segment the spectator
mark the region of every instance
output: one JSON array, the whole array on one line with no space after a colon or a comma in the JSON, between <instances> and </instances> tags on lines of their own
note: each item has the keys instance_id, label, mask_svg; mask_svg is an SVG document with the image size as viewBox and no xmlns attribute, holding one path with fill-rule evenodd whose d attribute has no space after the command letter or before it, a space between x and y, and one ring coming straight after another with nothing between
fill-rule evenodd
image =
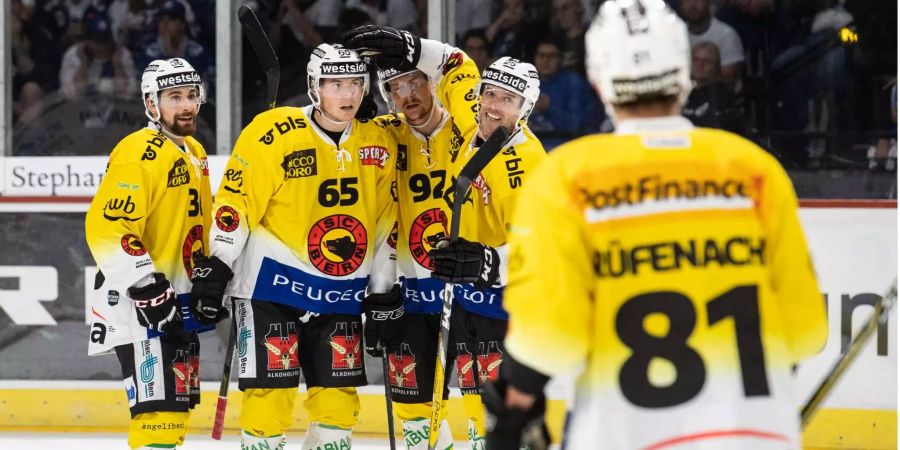
<instances>
[{"instance_id":1,"label":"spectator","mask_svg":"<svg viewBox=\"0 0 900 450\"><path fill-rule=\"evenodd\" d=\"M461 40L462 45L462 49L476 64L479 70L482 71L488 67L494 60L490 51L492 45L485 34L484 30L478 29L471 29L465 33Z\"/></svg>"},{"instance_id":2,"label":"spectator","mask_svg":"<svg viewBox=\"0 0 900 450\"><path fill-rule=\"evenodd\" d=\"M209 72L211 65L211 59L207 51L198 43L188 36L188 24L186 18L186 9L180 1L170 0L162 4L158 11L157 22L157 34L156 39L150 42L144 49L138 65L145 68L150 62L157 59L180 58L186 59L204 79L210 79Z\"/></svg>"},{"instance_id":3,"label":"spectator","mask_svg":"<svg viewBox=\"0 0 900 450\"><path fill-rule=\"evenodd\" d=\"M12 83L14 122L34 120L41 112L41 101L45 93L55 90L58 86L58 77L61 52L51 32L41 25L36 19L33 2L25 2L14 0L10 3L11 23L10 44L12 64Z\"/></svg>"},{"instance_id":4,"label":"spectator","mask_svg":"<svg viewBox=\"0 0 900 450\"><path fill-rule=\"evenodd\" d=\"M496 57L505 56L523 60L530 56L528 39L529 34L536 34L534 29L529 30L524 19L525 13L523 0L504 0L502 13L497 18L485 31L488 40L494 44L492 55Z\"/></svg>"},{"instance_id":5,"label":"spectator","mask_svg":"<svg viewBox=\"0 0 900 450\"><path fill-rule=\"evenodd\" d=\"M488 2L481 0L456 0L455 9L455 30L456 36L464 36L458 41L465 43L465 37L470 30L485 30L491 23L491 4L494 2Z\"/></svg>"},{"instance_id":6,"label":"spectator","mask_svg":"<svg viewBox=\"0 0 900 450\"><path fill-rule=\"evenodd\" d=\"M113 41L109 20L103 15L98 14L88 21L85 28L85 39L69 47L64 54L59 75L61 89L64 97L71 100L87 95L99 94L120 97L130 97L136 90L137 75L130 52Z\"/></svg>"},{"instance_id":7,"label":"spectator","mask_svg":"<svg viewBox=\"0 0 900 450\"><path fill-rule=\"evenodd\" d=\"M561 50L561 67L579 74L583 78L585 74L585 56L584 39L585 27L582 21L584 10L580 0L553 0L553 13L551 21L551 30L562 45Z\"/></svg>"},{"instance_id":8,"label":"spectator","mask_svg":"<svg viewBox=\"0 0 900 450\"><path fill-rule=\"evenodd\" d=\"M721 80L721 66L718 48L712 42L702 42L692 47L692 55L691 78L696 83L683 108L682 114L692 121L695 126L724 129L739 134L743 131L742 126L742 111L739 99L728 86Z\"/></svg>"},{"instance_id":9,"label":"spectator","mask_svg":"<svg viewBox=\"0 0 900 450\"><path fill-rule=\"evenodd\" d=\"M541 95L536 103L528 125L536 132L570 133L572 136L560 137L540 137L545 149L549 150L576 136L596 132L604 118L599 101L584 78L574 72L561 68L561 46L556 40L544 38L538 42L534 57L535 64L540 80Z\"/></svg>"},{"instance_id":10,"label":"spectator","mask_svg":"<svg viewBox=\"0 0 900 450\"><path fill-rule=\"evenodd\" d=\"M338 26L340 18L340 14L344 6L342 0L315 0L310 7L302 13L314 27L317 33L321 36L323 41L328 42L336 42L339 38L335 32ZM318 44L315 44L311 47L315 47Z\"/></svg>"},{"instance_id":11,"label":"spectator","mask_svg":"<svg viewBox=\"0 0 900 450\"><path fill-rule=\"evenodd\" d=\"M292 103L291 99L299 96L304 97L307 91L306 78L306 68L310 51L324 41L323 37L318 33L317 28L299 8L295 0L280 0L280 4L276 19L269 34L273 47L279 55L298 55L281 59L281 74L279 88L279 94L285 102ZM332 28L332 32L337 29L337 21ZM324 3L320 0L317 5Z\"/></svg>"},{"instance_id":12,"label":"spectator","mask_svg":"<svg viewBox=\"0 0 900 450\"><path fill-rule=\"evenodd\" d=\"M366 12L369 16L374 18L375 22L379 25L386 25L394 28L407 30L415 35L422 35L421 30L419 28L419 17L416 4L411 0L349 0L346 6L349 8L358 8Z\"/></svg>"},{"instance_id":13,"label":"spectator","mask_svg":"<svg viewBox=\"0 0 900 450\"><path fill-rule=\"evenodd\" d=\"M711 9L710 0L681 0L680 12L688 27L690 45L693 46L701 42L710 42L716 45L719 50L721 58L722 79L730 86L735 86L740 79L741 67L744 60L744 52L740 37L733 28L713 17Z\"/></svg>"}]
</instances>

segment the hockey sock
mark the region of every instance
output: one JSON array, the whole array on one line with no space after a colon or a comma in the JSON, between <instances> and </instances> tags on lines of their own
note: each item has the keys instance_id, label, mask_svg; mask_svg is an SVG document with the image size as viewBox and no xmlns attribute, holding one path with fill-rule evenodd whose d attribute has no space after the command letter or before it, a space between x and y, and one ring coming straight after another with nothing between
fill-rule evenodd
<instances>
[{"instance_id":1,"label":"hockey sock","mask_svg":"<svg viewBox=\"0 0 900 450\"><path fill-rule=\"evenodd\" d=\"M155 448L171 448L183 444L189 416L189 412L155 412L136 414L129 423L128 444L133 449L138 449L146 447Z\"/></svg>"},{"instance_id":2,"label":"hockey sock","mask_svg":"<svg viewBox=\"0 0 900 450\"><path fill-rule=\"evenodd\" d=\"M262 389L252 388L244 390L239 420L240 428L250 435L257 437L273 437L283 435L285 430L291 425L293 419L292 414L297 393L295 388L271 389Z\"/></svg>"},{"instance_id":3,"label":"hockey sock","mask_svg":"<svg viewBox=\"0 0 900 450\"><path fill-rule=\"evenodd\" d=\"M241 430L241 450L283 450L286 444L286 437L282 434L274 436L265 436L267 437L256 436L245 430Z\"/></svg>"},{"instance_id":4,"label":"hockey sock","mask_svg":"<svg viewBox=\"0 0 900 450\"><path fill-rule=\"evenodd\" d=\"M346 429L323 424L315 422L311 422L305 439L301 448L303 450L350 450L352 441L351 436L352 429Z\"/></svg>"},{"instance_id":5,"label":"hockey sock","mask_svg":"<svg viewBox=\"0 0 900 450\"><path fill-rule=\"evenodd\" d=\"M406 446L408 450L427 450L430 433L430 419L422 418L412 420L403 420L403 433ZM453 438L447 420L442 420L440 425L438 437L436 445L437 450L453 450Z\"/></svg>"},{"instance_id":6,"label":"hockey sock","mask_svg":"<svg viewBox=\"0 0 900 450\"><path fill-rule=\"evenodd\" d=\"M468 418L468 438L471 450L484 450L486 445L485 438L486 433L484 419L484 413L483 406L480 395L474 394L463 394L464 409Z\"/></svg>"}]
</instances>

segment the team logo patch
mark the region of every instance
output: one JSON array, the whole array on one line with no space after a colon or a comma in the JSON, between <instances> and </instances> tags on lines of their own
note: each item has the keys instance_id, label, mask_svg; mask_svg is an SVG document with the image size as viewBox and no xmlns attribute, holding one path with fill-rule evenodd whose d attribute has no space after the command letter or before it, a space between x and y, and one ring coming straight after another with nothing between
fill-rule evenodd
<instances>
[{"instance_id":1,"label":"team logo patch","mask_svg":"<svg viewBox=\"0 0 900 450\"><path fill-rule=\"evenodd\" d=\"M312 176L317 174L317 165L315 149L308 149L293 152L285 156L281 166L285 172L285 180L296 178L300 178Z\"/></svg>"},{"instance_id":2,"label":"team logo patch","mask_svg":"<svg viewBox=\"0 0 900 450\"><path fill-rule=\"evenodd\" d=\"M374 165L380 168L384 168L386 162L389 158L389 152L385 147L379 146L368 146L359 148L359 160L362 165Z\"/></svg>"},{"instance_id":3,"label":"team logo patch","mask_svg":"<svg viewBox=\"0 0 900 450\"><path fill-rule=\"evenodd\" d=\"M208 158L204 156L204 157L200 158L200 168L201 166L203 176L209 176L209 169Z\"/></svg>"},{"instance_id":4,"label":"team logo patch","mask_svg":"<svg viewBox=\"0 0 900 450\"><path fill-rule=\"evenodd\" d=\"M179 158L174 164L168 175L168 180L167 187L175 187L187 184L190 180L190 174L187 165L183 159Z\"/></svg>"},{"instance_id":5,"label":"team logo patch","mask_svg":"<svg viewBox=\"0 0 900 450\"><path fill-rule=\"evenodd\" d=\"M477 356L477 361L479 384L496 381L499 373L499 368L502 362L502 351L500 353L498 341L491 341L487 343L487 350L484 342L479 343L479 353Z\"/></svg>"},{"instance_id":6,"label":"team logo patch","mask_svg":"<svg viewBox=\"0 0 900 450\"><path fill-rule=\"evenodd\" d=\"M457 344L458 354L456 361L459 388L463 389L476 387L474 367L475 362L470 352L468 352L464 343Z\"/></svg>"},{"instance_id":7,"label":"team logo patch","mask_svg":"<svg viewBox=\"0 0 900 450\"><path fill-rule=\"evenodd\" d=\"M452 52L449 56L442 69L442 74L445 75L452 69L462 65L463 61L463 56L461 52Z\"/></svg>"},{"instance_id":8,"label":"team logo patch","mask_svg":"<svg viewBox=\"0 0 900 450\"><path fill-rule=\"evenodd\" d=\"M218 209L215 216L215 222L217 227L224 232L231 232L238 228L240 221L237 211L226 205Z\"/></svg>"},{"instance_id":9,"label":"team logo patch","mask_svg":"<svg viewBox=\"0 0 900 450\"><path fill-rule=\"evenodd\" d=\"M142 243L135 235L131 234L127 234L122 237L120 242L122 248L125 252L131 256L144 256L147 252Z\"/></svg>"},{"instance_id":10,"label":"team logo patch","mask_svg":"<svg viewBox=\"0 0 900 450\"><path fill-rule=\"evenodd\" d=\"M429 251L436 246L439 241L447 238L447 217L443 210L439 208L433 208L423 212L416 217L411 226L409 240L409 245L412 256L421 266L432 271L434 266L428 255Z\"/></svg>"},{"instance_id":11,"label":"team logo patch","mask_svg":"<svg viewBox=\"0 0 900 450\"><path fill-rule=\"evenodd\" d=\"M404 343L398 352L389 355L389 367L390 385L400 388L418 389L415 370L417 363L414 355L411 351L408 344Z\"/></svg>"},{"instance_id":12,"label":"team logo patch","mask_svg":"<svg viewBox=\"0 0 900 450\"><path fill-rule=\"evenodd\" d=\"M399 171L406 171L408 168L408 157L407 146L400 144L398 147L397 159L396 168Z\"/></svg>"},{"instance_id":13,"label":"team logo patch","mask_svg":"<svg viewBox=\"0 0 900 450\"><path fill-rule=\"evenodd\" d=\"M361 369L363 362L363 356L361 352L361 337L359 331L359 324L353 321L351 329L348 325L351 323L338 321L328 343L332 349L332 370L346 370Z\"/></svg>"},{"instance_id":14,"label":"team logo patch","mask_svg":"<svg viewBox=\"0 0 900 450\"><path fill-rule=\"evenodd\" d=\"M175 395L187 395L192 381L191 378L191 369L189 359L184 353L184 350L178 349L175 357L172 362L172 367L171 367L175 377Z\"/></svg>"},{"instance_id":15,"label":"team logo patch","mask_svg":"<svg viewBox=\"0 0 900 450\"><path fill-rule=\"evenodd\" d=\"M189 277L193 266L193 257L196 255L204 255L203 236L203 225L194 225L189 231L184 241L182 250L183 264Z\"/></svg>"},{"instance_id":16,"label":"team logo patch","mask_svg":"<svg viewBox=\"0 0 900 450\"><path fill-rule=\"evenodd\" d=\"M293 322L288 322L286 333L283 332L281 323L270 324L269 330L265 337L265 346L267 350L268 359L268 363L267 367L269 371L278 371L299 369L298 336Z\"/></svg>"},{"instance_id":17,"label":"team logo patch","mask_svg":"<svg viewBox=\"0 0 900 450\"><path fill-rule=\"evenodd\" d=\"M367 249L367 236L365 228L361 222L352 216L340 214L325 217L317 222L310 231L308 237L308 255L314 266L323 273L333 276L346 276L357 270L364 260Z\"/></svg>"}]
</instances>

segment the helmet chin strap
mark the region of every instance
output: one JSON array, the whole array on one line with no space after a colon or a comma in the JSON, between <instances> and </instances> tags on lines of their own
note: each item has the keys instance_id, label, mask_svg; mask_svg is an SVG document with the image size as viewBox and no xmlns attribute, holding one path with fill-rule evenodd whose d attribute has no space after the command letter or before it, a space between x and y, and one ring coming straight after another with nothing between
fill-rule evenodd
<instances>
[{"instance_id":1,"label":"helmet chin strap","mask_svg":"<svg viewBox=\"0 0 900 450\"><path fill-rule=\"evenodd\" d=\"M346 128L351 123L352 119L348 121L341 121L332 119L325 111L324 108L318 107L314 108L320 113L321 118L330 123L335 125L342 126Z\"/></svg>"}]
</instances>

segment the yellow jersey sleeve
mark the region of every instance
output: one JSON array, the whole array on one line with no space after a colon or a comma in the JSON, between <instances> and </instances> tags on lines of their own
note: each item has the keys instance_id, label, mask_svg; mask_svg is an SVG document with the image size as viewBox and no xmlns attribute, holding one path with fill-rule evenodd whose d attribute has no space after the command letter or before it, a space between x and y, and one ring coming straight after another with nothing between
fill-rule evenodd
<instances>
[{"instance_id":1,"label":"yellow jersey sleeve","mask_svg":"<svg viewBox=\"0 0 900 450\"><path fill-rule=\"evenodd\" d=\"M435 95L440 102L453 118L455 126L462 130L474 129L477 110L476 93L474 89L480 80L480 74L475 62L460 49L438 41L427 39L421 39L422 47L422 55L417 67L429 76L435 84Z\"/></svg>"},{"instance_id":2,"label":"yellow jersey sleeve","mask_svg":"<svg viewBox=\"0 0 900 450\"><path fill-rule=\"evenodd\" d=\"M508 281L504 293L504 305L509 314L510 321L505 344L508 351L517 359L547 375L553 375L573 370L585 360L590 342L592 322L591 295L592 286L591 259L580 224L581 218L575 206L568 203L569 197L560 181L562 177L556 165L548 162L537 167L520 194L523 199L528 199L526 206L516 210L509 231ZM553 352L540 351L547 348L554 348Z\"/></svg>"},{"instance_id":3,"label":"yellow jersey sleeve","mask_svg":"<svg viewBox=\"0 0 900 450\"><path fill-rule=\"evenodd\" d=\"M282 147L291 142L286 139L273 139L272 123L285 115L284 108L277 108L257 115L254 119L240 134L229 159L215 199L213 210L215 215L215 224L212 228L210 237L211 245L211 254L218 257L227 264L231 265L240 254L249 234L260 222L266 212L269 201L282 184L285 178L282 174L277 173L276 169L280 163L277 159L285 153ZM303 154L291 161L296 163L296 167L284 167L285 172L309 170L309 166L302 165ZM288 121L295 120L288 116Z\"/></svg>"}]
</instances>

